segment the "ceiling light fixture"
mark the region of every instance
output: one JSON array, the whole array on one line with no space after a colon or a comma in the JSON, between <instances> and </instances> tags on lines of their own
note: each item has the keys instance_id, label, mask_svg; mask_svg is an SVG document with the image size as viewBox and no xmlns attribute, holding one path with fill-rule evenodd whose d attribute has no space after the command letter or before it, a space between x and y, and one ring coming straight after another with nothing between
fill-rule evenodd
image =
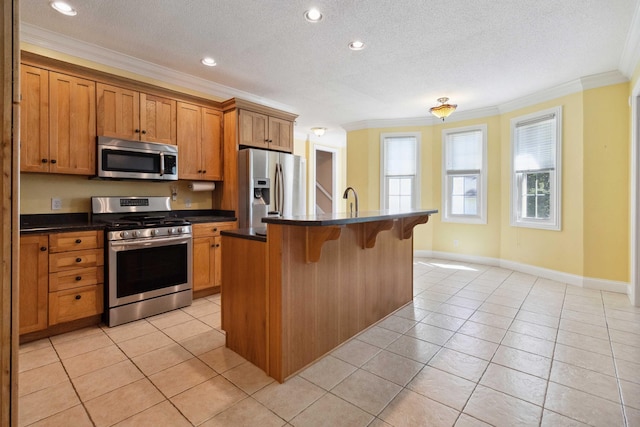
<instances>
[{"instance_id":1,"label":"ceiling light fixture","mask_svg":"<svg viewBox=\"0 0 640 427\"><path fill-rule=\"evenodd\" d=\"M216 61L213 58L209 57L204 57L203 59L202 57L201 63L204 65L212 67L217 65Z\"/></svg>"},{"instance_id":2,"label":"ceiling light fixture","mask_svg":"<svg viewBox=\"0 0 640 427\"><path fill-rule=\"evenodd\" d=\"M314 134L319 137L320 137L324 135L327 129L323 127L314 127L310 129L314 132Z\"/></svg>"},{"instance_id":3,"label":"ceiling light fixture","mask_svg":"<svg viewBox=\"0 0 640 427\"><path fill-rule=\"evenodd\" d=\"M76 16L77 12L72 6L67 3L63 1L59 1L55 0L57 1L51 1L50 4L51 7L60 13L69 16Z\"/></svg>"},{"instance_id":4,"label":"ceiling light fixture","mask_svg":"<svg viewBox=\"0 0 640 427\"><path fill-rule=\"evenodd\" d=\"M318 22L322 20L323 16L318 9L315 8L311 8L313 9L307 10L304 14L304 18L309 22L315 23Z\"/></svg>"},{"instance_id":5,"label":"ceiling light fixture","mask_svg":"<svg viewBox=\"0 0 640 427\"><path fill-rule=\"evenodd\" d=\"M351 50L358 51L364 49L365 45L364 42L360 41L353 41L348 45Z\"/></svg>"},{"instance_id":6,"label":"ceiling light fixture","mask_svg":"<svg viewBox=\"0 0 640 427\"><path fill-rule=\"evenodd\" d=\"M444 121L446 117L447 117L455 111L457 107L457 104L448 104L447 102L450 98L444 97L436 99L441 104L431 108L429 110L430 113Z\"/></svg>"}]
</instances>

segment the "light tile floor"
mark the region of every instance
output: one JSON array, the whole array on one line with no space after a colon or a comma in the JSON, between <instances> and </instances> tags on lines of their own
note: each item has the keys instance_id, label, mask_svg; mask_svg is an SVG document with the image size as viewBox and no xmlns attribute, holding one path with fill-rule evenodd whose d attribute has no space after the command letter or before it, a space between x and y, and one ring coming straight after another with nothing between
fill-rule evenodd
<instances>
[{"instance_id":1,"label":"light tile floor","mask_svg":"<svg viewBox=\"0 0 640 427\"><path fill-rule=\"evenodd\" d=\"M224 347L225 338L220 329L220 296L199 299L189 307L117 327L93 327L20 346L20 425L44 426L298 426L517 426L640 426L640 309L631 306L626 295L583 289L500 268L432 259L414 260L414 301L346 343L282 385L277 383L241 357Z\"/></svg>"}]
</instances>

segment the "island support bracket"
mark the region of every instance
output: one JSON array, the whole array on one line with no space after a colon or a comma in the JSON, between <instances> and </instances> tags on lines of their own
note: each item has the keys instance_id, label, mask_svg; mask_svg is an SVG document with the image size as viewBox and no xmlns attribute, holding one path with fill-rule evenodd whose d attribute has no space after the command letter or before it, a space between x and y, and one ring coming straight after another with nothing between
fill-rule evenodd
<instances>
[{"instance_id":1,"label":"island support bracket","mask_svg":"<svg viewBox=\"0 0 640 427\"><path fill-rule=\"evenodd\" d=\"M423 215L425 216L420 216L405 218L401 218L399 219L401 227L401 237L400 235L401 240L411 238L413 231L414 227L418 225L427 223L429 219L429 215Z\"/></svg>"},{"instance_id":2,"label":"island support bracket","mask_svg":"<svg viewBox=\"0 0 640 427\"><path fill-rule=\"evenodd\" d=\"M305 246L306 248L305 259L307 263L318 262L320 258L322 247L326 241L332 240L336 240L340 237L341 229L339 226L331 226L327 227L306 227L306 242Z\"/></svg>"}]
</instances>

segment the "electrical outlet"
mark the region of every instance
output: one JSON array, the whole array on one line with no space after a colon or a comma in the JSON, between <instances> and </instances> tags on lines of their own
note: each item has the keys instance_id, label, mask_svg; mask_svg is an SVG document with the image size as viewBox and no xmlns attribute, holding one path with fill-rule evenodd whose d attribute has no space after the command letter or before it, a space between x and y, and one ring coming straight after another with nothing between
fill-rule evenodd
<instances>
[{"instance_id":1,"label":"electrical outlet","mask_svg":"<svg viewBox=\"0 0 640 427\"><path fill-rule=\"evenodd\" d=\"M185 206L186 208L190 208L191 206L191 199L186 199L185 202Z\"/></svg>"},{"instance_id":2,"label":"electrical outlet","mask_svg":"<svg viewBox=\"0 0 640 427\"><path fill-rule=\"evenodd\" d=\"M60 210L62 207L62 202L60 198L52 198L51 201L51 209L54 210Z\"/></svg>"},{"instance_id":3,"label":"electrical outlet","mask_svg":"<svg viewBox=\"0 0 640 427\"><path fill-rule=\"evenodd\" d=\"M459 243L460 242L456 239L454 239L453 243L454 247L458 247Z\"/></svg>"}]
</instances>

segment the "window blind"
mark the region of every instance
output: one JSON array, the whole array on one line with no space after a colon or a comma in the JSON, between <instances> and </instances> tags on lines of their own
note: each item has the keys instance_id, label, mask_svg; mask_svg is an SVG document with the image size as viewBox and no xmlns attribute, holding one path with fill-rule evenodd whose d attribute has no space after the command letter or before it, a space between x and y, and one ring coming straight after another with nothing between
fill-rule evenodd
<instances>
[{"instance_id":1,"label":"window blind","mask_svg":"<svg viewBox=\"0 0 640 427\"><path fill-rule=\"evenodd\" d=\"M446 167L447 171L463 171L480 170L482 166L482 132L478 130L476 131L462 132L449 134L446 141Z\"/></svg>"},{"instance_id":2,"label":"window blind","mask_svg":"<svg viewBox=\"0 0 640 427\"><path fill-rule=\"evenodd\" d=\"M554 169L556 165L556 151L555 147L556 141L556 123L555 114L531 121L518 123L515 128L515 149L514 168L516 172L520 172L536 170Z\"/></svg>"},{"instance_id":3,"label":"window blind","mask_svg":"<svg viewBox=\"0 0 640 427\"><path fill-rule=\"evenodd\" d=\"M385 139L384 155L385 157L385 175L416 175L416 146L417 142L415 137L393 137Z\"/></svg>"}]
</instances>

